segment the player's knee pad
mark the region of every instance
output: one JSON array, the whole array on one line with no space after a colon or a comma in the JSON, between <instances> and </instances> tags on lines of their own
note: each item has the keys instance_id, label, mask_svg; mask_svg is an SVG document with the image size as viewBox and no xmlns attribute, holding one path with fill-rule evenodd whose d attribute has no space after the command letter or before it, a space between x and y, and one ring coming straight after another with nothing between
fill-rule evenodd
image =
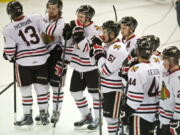
<instances>
[{"instance_id":1,"label":"player's knee pad","mask_svg":"<svg viewBox=\"0 0 180 135\"><path fill-rule=\"evenodd\" d=\"M94 101L95 100L99 100L99 94L97 93L90 93Z\"/></svg>"},{"instance_id":2,"label":"player's knee pad","mask_svg":"<svg viewBox=\"0 0 180 135\"><path fill-rule=\"evenodd\" d=\"M71 92L72 97L76 100L80 100L81 99L84 97L83 91L80 91L76 92Z\"/></svg>"},{"instance_id":3,"label":"player's knee pad","mask_svg":"<svg viewBox=\"0 0 180 135\"><path fill-rule=\"evenodd\" d=\"M44 85L36 83L34 83L34 88L36 92L37 95L47 94L49 91L49 86L48 85Z\"/></svg>"},{"instance_id":4,"label":"player's knee pad","mask_svg":"<svg viewBox=\"0 0 180 135\"><path fill-rule=\"evenodd\" d=\"M63 93L63 88L61 87L62 88L56 87L52 87L53 93L58 93L58 92L60 88L60 93Z\"/></svg>"},{"instance_id":5,"label":"player's knee pad","mask_svg":"<svg viewBox=\"0 0 180 135\"><path fill-rule=\"evenodd\" d=\"M117 124L118 123L118 119L109 118L105 117L106 120L108 124Z\"/></svg>"},{"instance_id":6,"label":"player's knee pad","mask_svg":"<svg viewBox=\"0 0 180 135\"><path fill-rule=\"evenodd\" d=\"M26 86L20 87L20 92L21 90L22 96L28 97L26 96L32 96L32 85L30 85Z\"/></svg>"}]
</instances>

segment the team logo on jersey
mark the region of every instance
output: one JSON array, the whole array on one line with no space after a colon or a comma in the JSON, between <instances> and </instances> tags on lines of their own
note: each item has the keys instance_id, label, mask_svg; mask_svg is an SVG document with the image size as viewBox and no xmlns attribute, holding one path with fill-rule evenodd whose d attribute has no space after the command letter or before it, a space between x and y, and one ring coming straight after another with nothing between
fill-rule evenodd
<instances>
[{"instance_id":1,"label":"team logo on jersey","mask_svg":"<svg viewBox=\"0 0 180 135\"><path fill-rule=\"evenodd\" d=\"M119 45L115 45L114 44L113 49L118 49L118 50L122 47Z\"/></svg>"},{"instance_id":2,"label":"team logo on jersey","mask_svg":"<svg viewBox=\"0 0 180 135\"><path fill-rule=\"evenodd\" d=\"M95 27L97 31L102 29L101 28L101 27L96 25L95 26Z\"/></svg>"},{"instance_id":3,"label":"team logo on jersey","mask_svg":"<svg viewBox=\"0 0 180 135\"><path fill-rule=\"evenodd\" d=\"M161 95L161 99L164 100L168 99L169 97L170 99L170 93L166 86L164 81L162 81Z\"/></svg>"},{"instance_id":4,"label":"team logo on jersey","mask_svg":"<svg viewBox=\"0 0 180 135\"><path fill-rule=\"evenodd\" d=\"M154 62L156 63L160 63L160 59L158 58L153 58Z\"/></svg>"},{"instance_id":5,"label":"team logo on jersey","mask_svg":"<svg viewBox=\"0 0 180 135\"><path fill-rule=\"evenodd\" d=\"M135 72L140 68L138 66L134 66L131 68L131 72Z\"/></svg>"}]
</instances>

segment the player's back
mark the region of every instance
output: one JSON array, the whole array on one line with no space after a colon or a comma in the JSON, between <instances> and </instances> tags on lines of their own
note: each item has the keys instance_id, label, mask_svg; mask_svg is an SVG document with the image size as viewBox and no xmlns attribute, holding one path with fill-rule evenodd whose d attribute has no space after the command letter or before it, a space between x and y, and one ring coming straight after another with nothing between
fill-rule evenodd
<instances>
[{"instance_id":1,"label":"player's back","mask_svg":"<svg viewBox=\"0 0 180 135\"><path fill-rule=\"evenodd\" d=\"M4 36L6 40L5 47L5 52L6 50L10 51L10 48L16 47L16 62L21 65L25 66L29 66L40 65L45 63L49 55L45 45L42 40L40 34L41 30L42 32L44 27L43 23L42 18L40 15L34 14L33 15L27 16L22 17L20 20L16 20L12 23L11 23L4 28Z\"/></svg>"},{"instance_id":2,"label":"player's back","mask_svg":"<svg viewBox=\"0 0 180 135\"><path fill-rule=\"evenodd\" d=\"M128 74L129 79L128 96L128 103L131 107L135 109L136 111L135 115L139 116L143 118L148 121L153 122L155 119L155 113L157 112L158 106L158 96L160 77L160 70L158 65L157 64L149 63L141 63L136 65L131 68Z\"/></svg>"}]
</instances>

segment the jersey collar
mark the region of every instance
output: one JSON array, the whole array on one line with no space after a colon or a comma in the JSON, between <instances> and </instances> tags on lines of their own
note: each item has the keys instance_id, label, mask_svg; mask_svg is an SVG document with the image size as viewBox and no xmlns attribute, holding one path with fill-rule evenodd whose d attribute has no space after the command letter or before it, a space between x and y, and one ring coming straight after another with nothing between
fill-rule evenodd
<instances>
[{"instance_id":1,"label":"jersey collar","mask_svg":"<svg viewBox=\"0 0 180 135\"><path fill-rule=\"evenodd\" d=\"M169 72L171 74L177 71L180 71L180 66L179 68L173 71Z\"/></svg>"},{"instance_id":2,"label":"jersey collar","mask_svg":"<svg viewBox=\"0 0 180 135\"><path fill-rule=\"evenodd\" d=\"M124 39L126 38L122 38L122 42L125 43L123 42L127 42L137 36L134 34L132 35L126 40Z\"/></svg>"},{"instance_id":3,"label":"jersey collar","mask_svg":"<svg viewBox=\"0 0 180 135\"><path fill-rule=\"evenodd\" d=\"M14 21L18 21L22 20L25 16L22 16L16 19L14 19Z\"/></svg>"}]
</instances>

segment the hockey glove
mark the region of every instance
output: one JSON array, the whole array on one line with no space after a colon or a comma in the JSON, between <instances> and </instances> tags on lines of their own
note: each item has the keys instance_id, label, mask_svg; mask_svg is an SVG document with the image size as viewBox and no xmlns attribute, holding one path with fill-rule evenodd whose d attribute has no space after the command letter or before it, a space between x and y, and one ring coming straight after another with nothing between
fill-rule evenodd
<instances>
[{"instance_id":1,"label":"hockey glove","mask_svg":"<svg viewBox=\"0 0 180 135\"><path fill-rule=\"evenodd\" d=\"M55 75L59 76L57 77L64 76L66 73L66 63L63 68L62 66L62 62L58 61L55 66Z\"/></svg>"},{"instance_id":2,"label":"hockey glove","mask_svg":"<svg viewBox=\"0 0 180 135\"><path fill-rule=\"evenodd\" d=\"M83 27L80 27L78 26L74 28L73 31L73 38L76 43L79 43L80 42L85 38L84 33Z\"/></svg>"},{"instance_id":3,"label":"hockey glove","mask_svg":"<svg viewBox=\"0 0 180 135\"><path fill-rule=\"evenodd\" d=\"M158 129L157 131L157 135L171 135L170 130L170 125L160 125L159 131Z\"/></svg>"},{"instance_id":4,"label":"hockey glove","mask_svg":"<svg viewBox=\"0 0 180 135\"><path fill-rule=\"evenodd\" d=\"M101 57L102 57L106 58L106 54L104 48L103 47L96 44L93 46L93 54L96 62L96 66L98 62Z\"/></svg>"},{"instance_id":5,"label":"hockey glove","mask_svg":"<svg viewBox=\"0 0 180 135\"><path fill-rule=\"evenodd\" d=\"M96 44L100 46L102 46L103 41L101 37L95 36L93 36L92 41L92 45Z\"/></svg>"},{"instance_id":6,"label":"hockey glove","mask_svg":"<svg viewBox=\"0 0 180 135\"><path fill-rule=\"evenodd\" d=\"M128 81L128 73L129 67L122 67L119 72L118 75L123 78L127 81Z\"/></svg>"},{"instance_id":7,"label":"hockey glove","mask_svg":"<svg viewBox=\"0 0 180 135\"><path fill-rule=\"evenodd\" d=\"M128 125L129 124L129 120L132 115L135 111L136 110L132 109L126 102L125 108L124 106L125 114L125 121Z\"/></svg>"},{"instance_id":8,"label":"hockey glove","mask_svg":"<svg viewBox=\"0 0 180 135\"><path fill-rule=\"evenodd\" d=\"M69 40L71 38L72 34L72 30L71 26L67 23L66 23L64 28L63 31L63 36L65 40Z\"/></svg>"},{"instance_id":9,"label":"hockey glove","mask_svg":"<svg viewBox=\"0 0 180 135\"><path fill-rule=\"evenodd\" d=\"M99 46L102 46L103 41L101 37L95 36L93 36L91 40L92 40L92 44L90 46L91 50L90 51L90 57L93 57L94 56L93 52L94 53L93 47L95 44Z\"/></svg>"}]
</instances>

